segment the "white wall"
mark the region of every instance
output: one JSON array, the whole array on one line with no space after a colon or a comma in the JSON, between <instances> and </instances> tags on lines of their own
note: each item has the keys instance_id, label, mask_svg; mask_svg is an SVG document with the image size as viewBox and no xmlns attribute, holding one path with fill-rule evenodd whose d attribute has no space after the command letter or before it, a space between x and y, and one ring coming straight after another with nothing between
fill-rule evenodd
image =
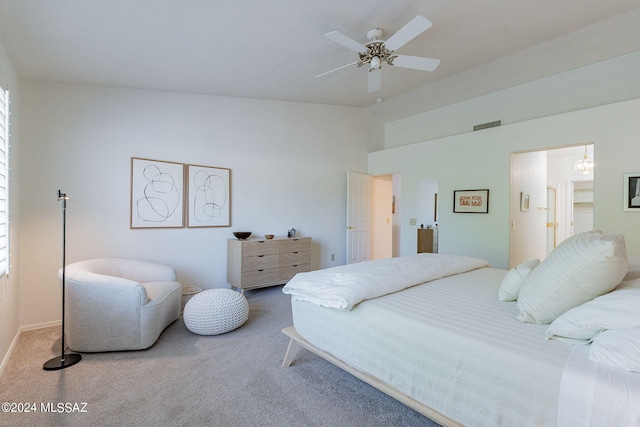
<instances>
[{"instance_id":1,"label":"white wall","mask_svg":"<svg viewBox=\"0 0 640 427\"><path fill-rule=\"evenodd\" d=\"M408 219L417 215L416 197L418 181L424 179L439 179L439 252L464 254L486 258L494 267L507 268L509 264L509 153L542 149L594 140L598 160L594 176L594 227L609 233L625 233L629 254L640 253L640 213L622 211L623 190L622 181L624 173L637 171L640 146L638 139L640 132L640 99L627 101L521 122L476 132L440 138L409 145L387 149L369 154L369 173L375 175L402 169L403 208L402 255L416 253L415 227L408 227ZM490 214L453 214L451 209L453 190L490 188Z\"/></svg>"},{"instance_id":2,"label":"white wall","mask_svg":"<svg viewBox=\"0 0 640 427\"><path fill-rule=\"evenodd\" d=\"M640 51L632 53L565 72L517 86L502 90L403 119L388 122L385 126L385 148L391 148L412 143L436 139L455 134L462 134L472 131L474 125L500 120L504 125L596 106L633 99L640 97L640 87L637 76L640 75Z\"/></svg>"},{"instance_id":3,"label":"white wall","mask_svg":"<svg viewBox=\"0 0 640 427\"><path fill-rule=\"evenodd\" d=\"M345 259L346 197L346 172L350 170L365 172L367 168L367 152L373 147L381 147L383 130L370 113L361 109L159 92L27 82L23 82L23 155L19 164L19 177L22 183L21 248L22 325L34 325L58 320L60 297L57 273L61 263L61 205L55 200L58 188L72 197L67 210L67 262L96 257L132 257L166 263L176 267L180 282L205 288L226 287L226 242L234 230L249 230L258 235L269 234L283 235L294 226L301 235L313 237L312 268L328 267ZM231 168L232 228L129 229L131 156L177 162ZM329 261L333 252L337 261Z\"/></svg>"},{"instance_id":4,"label":"white wall","mask_svg":"<svg viewBox=\"0 0 640 427\"><path fill-rule=\"evenodd\" d=\"M10 139L10 164L11 170L10 191L9 195L10 199L11 243L11 269L9 278L5 277L0 278L0 375L6 362L9 350L14 344L20 327L19 316L19 302L20 298L19 281L20 276L18 267L19 259L19 205L16 195L20 190L19 182L13 178L13 173L16 169L15 165L19 160L20 136L19 128L21 100L20 93L20 85L11 61L5 50L4 46L0 41L0 86L9 87L11 104L10 109L11 114Z\"/></svg>"}]
</instances>

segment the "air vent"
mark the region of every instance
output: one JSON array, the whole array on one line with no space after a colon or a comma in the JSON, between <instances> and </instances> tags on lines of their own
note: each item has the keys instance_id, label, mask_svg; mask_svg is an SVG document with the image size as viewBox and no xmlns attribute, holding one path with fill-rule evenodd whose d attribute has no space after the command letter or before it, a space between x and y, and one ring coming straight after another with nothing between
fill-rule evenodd
<instances>
[{"instance_id":1,"label":"air vent","mask_svg":"<svg viewBox=\"0 0 640 427\"><path fill-rule=\"evenodd\" d=\"M501 126L501 119L497 121L488 122L486 123L473 126L473 131L477 131L485 129L494 127Z\"/></svg>"}]
</instances>

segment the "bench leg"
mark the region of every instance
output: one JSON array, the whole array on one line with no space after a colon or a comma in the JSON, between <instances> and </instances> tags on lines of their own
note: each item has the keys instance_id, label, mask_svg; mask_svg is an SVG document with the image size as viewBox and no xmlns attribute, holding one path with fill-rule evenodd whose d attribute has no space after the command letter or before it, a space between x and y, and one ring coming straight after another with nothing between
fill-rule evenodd
<instances>
[{"instance_id":1,"label":"bench leg","mask_svg":"<svg viewBox=\"0 0 640 427\"><path fill-rule=\"evenodd\" d=\"M302 347L297 341L291 338L287 348L283 362L281 367L289 367L292 363L296 356L298 352Z\"/></svg>"}]
</instances>

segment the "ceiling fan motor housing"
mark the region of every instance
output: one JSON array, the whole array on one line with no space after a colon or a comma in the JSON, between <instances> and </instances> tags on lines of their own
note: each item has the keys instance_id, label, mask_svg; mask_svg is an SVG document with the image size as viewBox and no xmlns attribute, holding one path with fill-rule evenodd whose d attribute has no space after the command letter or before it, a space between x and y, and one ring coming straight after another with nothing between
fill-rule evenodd
<instances>
[{"instance_id":1,"label":"ceiling fan motor housing","mask_svg":"<svg viewBox=\"0 0 640 427\"><path fill-rule=\"evenodd\" d=\"M388 50L384 45L384 42L380 41L375 41L366 44L367 50L368 51L359 53L360 62L356 65L361 66L365 64L378 65L373 68L379 68L379 66L383 61L390 65L393 65L393 61L398 55L393 55L393 51ZM372 58L379 58L376 60L372 63Z\"/></svg>"},{"instance_id":2,"label":"ceiling fan motor housing","mask_svg":"<svg viewBox=\"0 0 640 427\"><path fill-rule=\"evenodd\" d=\"M376 28L369 30L367 33L367 39L370 41L380 41L381 37L383 36L384 32L381 28Z\"/></svg>"}]
</instances>

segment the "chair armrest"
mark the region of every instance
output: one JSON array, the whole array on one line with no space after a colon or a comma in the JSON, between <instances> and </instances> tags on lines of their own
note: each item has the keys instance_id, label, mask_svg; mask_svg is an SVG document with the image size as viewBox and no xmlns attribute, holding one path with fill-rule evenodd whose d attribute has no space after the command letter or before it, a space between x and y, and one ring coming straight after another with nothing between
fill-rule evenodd
<instances>
[{"instance_id":1,"label":"chair armrest","mask_svg":"<svg viewBox=\"0 0 640 427\"><path fill-rule=\"evenodd\" d=\"M149 282L141 284L145 287L148 297L148 301L147 306L149 307L160 304L166 300L173 292L177 290L181 293L181 289L182 285L178 282L170 281L158 281L156 282Z\"/></svg>"},{"instance_id":2,"label":"chair armrest","mask_svg":"<svg viewBox=\"0 0 640 427\"><path fill-rule=\"evenodd\" d=\"M68 291L68 298L78 301L82 300L85 304L90 305L95 302L101 305L124 304L129 305L133 304L138 307L148 303L148 296L145 287L135 281L119 277L109 276L83 271L78 271L70 275L66 275L65 280Z\"/></svg>"}]
</instances>

